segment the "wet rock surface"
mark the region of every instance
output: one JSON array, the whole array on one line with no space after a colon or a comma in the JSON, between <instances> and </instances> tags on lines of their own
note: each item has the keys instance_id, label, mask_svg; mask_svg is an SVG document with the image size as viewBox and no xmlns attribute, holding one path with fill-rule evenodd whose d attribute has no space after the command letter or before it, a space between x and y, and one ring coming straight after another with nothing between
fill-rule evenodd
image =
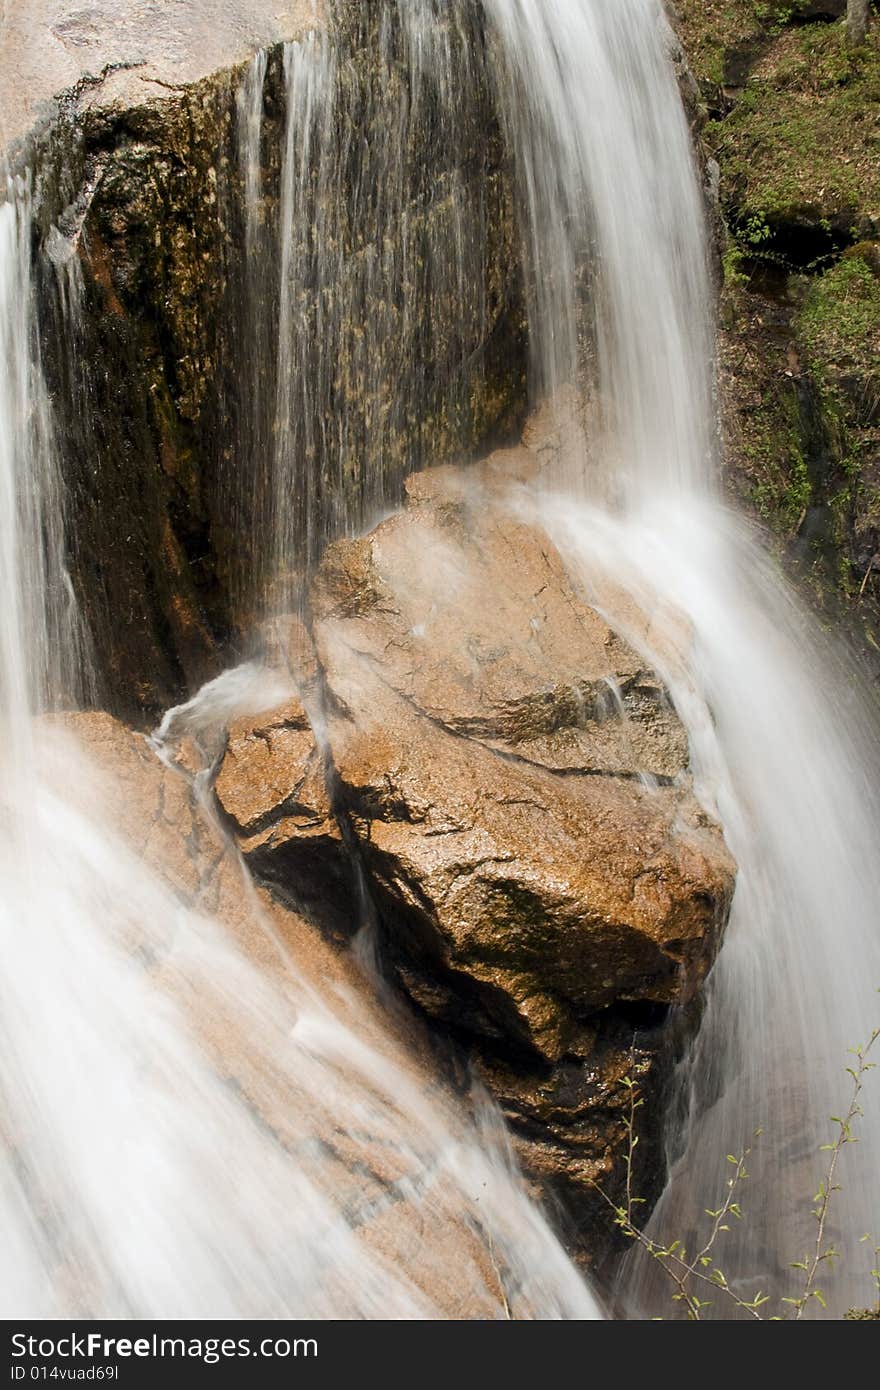
<instances>
[{"instance_id":1,"label":"wet rock surface","mask_svg":"<svg viewBox=\"0 0 880 1390\"><path fill-rule=\"evenodd\" d=\"M401 1277L412 1300L412 1315L473 1319L533 1315L532 1296L541 1297L539 1271L532 1287L485 1235L478 1210L464 1211L471 1190L457 1186L457 1162L466 1174L470 1150L463 1120L468 1104L437 1071L435 1054L417 1030L372 1004L373 988L348 954L333 948L312 925L250 882L210 806L202 803L190 774L200 767L199 749L185 741L172 768L160 762L144 738L106 714L73 714L42 721L63 743L42 739L42 758L49 769L63 748L71 800L91 816L99 793L105 845L108 827L171 894L181 910L210 917L205 954L196 946L196 974L187 975L188 952L180 940L182 929L157 885L154 901L168 919L155 922L142 954L161 993L184 998L187 1020L215 1068L290 1157L293 1198L298 1178L310 1180L338 1214L337 1240L358 1242L363 1262L377 1260L390 1288ZM268 988L255 1000L269 1011L265 1019L253 1014L254 998L224 993L221 982L198 972L213 960L207 942L214 942L216 965L237 961L238 979L247 981L247 966L256 966ZM282 997L299 1032L280 1035L268 1066L262 1029L272 1032ZM327 1270L308 1296L319 1310L334 1302L334 1270ZM309 1077L317 1066L323 1079L320 1094ZM87 761L70 761L70 739ZM306 1243L300 1255L306 1267L315 1252Z\"/></svg>"},{"instance_id":2,"label":"wet rock surface","mask_svg":"<svg viewBox=\"0 0 880 1390\"><path fill-rule=\"evenodd\" d=\"M503 452L470 472L442 468L408 480L409 505L363 539L332 545L311 587L313 638L320 671L303 682L303 702L233 729L216 793L257 876L283 892L298 892L318 873L330 930L344 930L344 903L352 901L353 860L375 909L380 950L403 990L423 1014L460 1045L500 1101L542 1190L562 1193L595 1244L598 1220L589 1178L610 1178L623 1136L624 1075L636 1071L648 1091L662 1084L665 1011L691 1001L718 951L733 889L734 868L717 828L697 805L690 788L685 734L658 679L573 589L557 551L524 510L537 456L524 450ZM308 721L320 732L321 750L309 739Z\"/></svg>"},{"instance_id":3,"label":"wet rock surface","mask_svg":"<svg viewBox=\"0 0 880 1390\"><path fill-rule=\"evenodd\" d=\"M431 90L412 96L413 73L398 26L385 46L378 41L383 6L330 6L336 73L326 92L327 119L319 131L295 133L291 152L313 150L296 195L301 225L289 255L289 318L299 336L292 360L279 368L285 151L288 117L284 43L324 32L325 6L152 4L75 6L47 1L39 9L11 8L3 68L14 76L0 99L14 168L32 170L45 373L66 427L60 443L69 500L72 574L105 679L101 702L135 723L154 716L219 669L220 655L248 627L267 587L290 578L273 570L279 416L291 422L288 449L300 492L284 542L307 569L326 540L399 502L404 474L428 459L469 456L519 428L525 400L524 319L512 198L477 27L453 46L464 100L443 115ZM249 59L260 49L265 57L256 146L246 151ZM375 137L353 154L345 132L366 123ZM248 177L260 190L253 225L248 223ZM376 207L357 193L364 185L383 190ZM279 371L295 396L279 405ZM312 246L311 227L325 227L323 244ZM296 383L306 379L317 387L296 397ZM31 104L17 111L20 89Z\"/></svg>"},{"instance_id":4,"label":"wet rock surface","mask_svg":"<svg viewBox=\"0 0 880 1390\"><path fill-rule=\"evenodd\" d=\"M407 1000L499 1101L538 1192L562 1200L577 1250L598 1259L611 1226L590 1182L618 1183L630 1073L656 1098L671 1054L665 1014L692 1001L720 946L735 874L719 833L692 798L685 734L658 679L573 589L559 555L523 507L541 459L529 450L508 450L465 473L446 466L407 479L408 506L362 540L331 543L307 594L311 629L288 654L301 694L271 714L231 725L214 789L222 827L232 829L281 934L309 959L322 989L350 972L314 926L339 945L371 921L380 954ZM263 563L255 540L268 471L241 425L242 362L252 349L242 311L245 190L236 133L246 61L258 47L268 48L259 157L261 222L278 241L285 123L283 40L303 34L312 7L226 6L203 44L178 5L74 6L45 2L48 62L24 109L3 103L7 141L36 121L38 92L64 97L47 105L36 192L47 374L68 426L62 449L70 496L71 567L106 681L104 699L136 720L200 684L237 636L247 576ZM358 172L342 188L339 283L355 278L389 243L427 314L401 359L357 356L366 318L352 316L333 382L310 424L334 437L327 456L305 452L318 540L352 523L339 499L356 495L377 419L387 423L397 372L410 371L417 390L380 443L382 477L372 503L397 501L404 474L424 461L467 456L515 432L525 401L522 290L506 164L485 82L467 84L461 146L438 143L436 121L414 130L405 152L412 183L399 191L400 225L417 228L418 257L388 227L356 222ZM269 968L264 932L256 931L220 828L203 819L188 779L161 767L139 739L107 716L84 716L77 732L119 785L119 830L187 903L229 922ZM341 126L362 103L375 130L392 131L397 107L374 119L387 85L374 60L373 8L338 3L351 60ZM460 207L477 207L490 230L479 277L466 276L469 314L435 270L434 249L460 235ZM639 1153L657 1183L660 1106ZM382 304L388 350L398 341L407 303ZM12 67L26 83L35 50L23 48ZM257 378L264 399L274 399L274 366ZM15 42L22 6L12 7L7 42ZM444 414L452 380L463 411ZM334 1170L346 1182L353 1156L346 1151ZM320 302L302 312L313 325Z\"/></svg>"}]
</instances>

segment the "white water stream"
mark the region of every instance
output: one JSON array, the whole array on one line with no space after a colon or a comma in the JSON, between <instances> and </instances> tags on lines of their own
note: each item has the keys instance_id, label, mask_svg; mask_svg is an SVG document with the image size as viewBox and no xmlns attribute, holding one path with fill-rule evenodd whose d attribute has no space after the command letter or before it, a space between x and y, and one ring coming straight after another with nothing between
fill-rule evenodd
<instances>
[{"instance_id":1,"label":"white water stream","mask_svg":"<svg viewBox=\"0 0 880 1390\"><path fill-rule=\"evenodd\" d=\"M68 731L48 714L83 655L63 559L63 502L32 318L30 214L26 190L10 186L0 214L0 558L5 597L0 645L2 776L0 784L0 1134L4 1143L0 1171L0 1302L6 1317L370 1317L505 1316L505 1298L521 1317L597 1317L597 1306L539 1212L527 1198L492 1110L480 1100L473 1120L425 1077L382 1017L361 1003L345 977L319 990L229 851L245 921L243 934L193 908L124 844L103 808L118 804L119 790L84 754ZM248 668L216 682L168 722L206 733L215 724L284 694Z\"/></svg>"},{"instance_id":2,"label":"white water stream","mask_svg":"<svg viewBox=\"0 0 880 1390\"><path fill-rule=\"evenodd\" d=\"M584 416L595 427L574 471L569 457L564 499L543 498L538 505L589 597L665 676L690 735L698 790L723 825L741 871L728 937L709 986L707 1011L693 1052L684 1059L667 1129L673 1176L650 1230L660 1241L682 1240L689 1249L726 1192L727 1154L739 1152L763 1126L742 1204L748 1215L722 1243L718 1264L746 1295L798 1293L790 1266L816 1244L811 1200L828 1162L818 1147L835 1136L829 1117L847 1112L849 1048L864 1044L880 1019L880 758L876 699L862 689L849 661L827 641L766 554L760 537L730 513L718 495L712 388L713 359L706 228L694 155L669 56L674 44L658 0L486 0L507 56L500 94L519 159L526 247L533 269L532 339L538 385L551 392L587 376ZM834 1274L824 1267L819 1282L834 1312L872 1301L872 1244L859 1239L880 1226L880 1093L869 1084L860 1146L844 1153L829 1237L844 1254ZM669 1288L637 1251L620 1279L620 1299L634 1311L669 1314ZM583 365L583 320L594 324L595 362ZM585 254L594 268L585 290L579 279Z\"/></svg>"}]
</instances>

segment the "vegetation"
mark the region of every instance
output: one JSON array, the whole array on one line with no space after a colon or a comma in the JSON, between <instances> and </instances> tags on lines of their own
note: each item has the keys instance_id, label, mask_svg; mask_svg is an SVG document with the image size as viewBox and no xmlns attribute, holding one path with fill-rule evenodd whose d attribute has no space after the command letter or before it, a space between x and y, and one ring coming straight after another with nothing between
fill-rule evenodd
<instances>
[{"instance_id":1,"label":"vegetation","mask_svg":"<svg viewBox=\"0 0 880 1390\"><path fill-rule=\"evenodd\" d=\"M880 244L861 243L846 253L837 265L809 284L799 316L798 328L811 372L839 405L850 404L855 423L870 420L880 399ZM858 385L857 393L853 396L848 385L856 377Z\"/></svg>"},{"instance_id":2,"label":"vegetation","mask_svg":"<svg viewBox=\"0 0 880 1390\"><path fill-rule=\"evenodd\" d=\"M718 1264L718 1248L732 1224L746 1218L739 1196L748 1178L747 1164L752 1148L726 1156L733 1169L719 1207L705 1211L709 1223L702 1246L689 1253L677 1238L667 1245L648 1236L636 1221L636 1208L643 1203L633 1192L634 1153L639 1142L635 1116L644 1103L633 1077L623 1078L631 1100L625 1122L628 1142L625 1155L626 1192L624 1205L616 1205L597 1187L614 1214L614 1221L626 1238L636 1243L661 1269L670 1282L672 1301L683 1305L690 1321L708 1318L719 1299L730 1304L741 1315L758 1320L800 1320L813 1303L825 1309L828 1305L819 1281L822 1273L831 1273L842 1253L827 1239L829 1217L835 1194L842 1189L838 1180L841 1158L848 1145L858 1142L855 1125L863 1113L860 1101L867 1073L875 1067L869 1056L880 1038L878 1027L864 1046L852 1050L852 1063L846 1070L852 1082L849 1106L843 1117L833 1117L834 1138L820 1147L828 1157L813 1200L812 1213L816 1227L815 1242L802 1258L791 1263L791 1268L802 1273L801 1289L795 1296L775 1296L760 1288L749 1297L742 1297ZM875 1288L875 1305L871 1308L853 1309L845 1316L850 1320L880 1319L880 1267L871 1270ZM880 1245L873 1250L880 1266ZM754 1140L762 1135L756 1130Z\"/></svg>"},{"instance_id":3,"label":"vegetation","mask_svg":"<svg viewBox=\"0 0 880 1390\"><path fill-rule=\"evenodd\" d=\"M840 25L814 24L786 30L762 50L729 112L720 111L706 126L705 139L725 172L723 198L737 236L749 242L751 228L762 225L782 240L781 252L798 229L845 239L871 237L880 227L880 31L874 31L866 44L852 49Z\"/></svg>"},{"instance_id":4,"label":"vegetation","mask_svg":"<svg viewBox=\"0 0 880 1390\"><path fill-rule=\"evenodd\" d=\"M824 7L838 16L832 23L815 0L678 0L681 35L702 94L702 134L707 154L720 168L720 209L728 234L723 251L722 333L719 351L728 485L776 533L783 552L831 616L845 620L870 651L880 652L880 106L880 17L856 43L841 0Z\"/></svg>"}]
</instances>

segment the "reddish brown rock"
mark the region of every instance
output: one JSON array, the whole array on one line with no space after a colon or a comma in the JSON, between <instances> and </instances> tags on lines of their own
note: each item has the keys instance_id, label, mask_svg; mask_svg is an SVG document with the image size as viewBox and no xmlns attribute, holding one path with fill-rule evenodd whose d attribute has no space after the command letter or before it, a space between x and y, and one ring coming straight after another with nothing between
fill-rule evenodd
<instances>
[{"instance_id":1,"label":"reddish brown rock","mask_svg":"<svg viewBox=\"0 0 880 1390\"><path fill-rule=\"evenodd\" d=\"M687 739L658 679L573 589L559 555L543 532L526 522L511 487L528 479L535 455L521 449L493 457L479 470L438 469L409 480L410 506L364 539L331 545L313 588L314 633L325 684L323 709L335 804L301 704L233 729L216 790L250 854L260 851L265 862L316 836L344 852L339 822L353 831L408 987L432 1014L463 1014L449 998L459 990L477 1030L511 1037L553 1060L563 1054L585 1018L616 1001L681 1002L691 997L715 957L732 890L734 868L718 831L693 799L687 772Z\"/></svg>"},{"instance_id":2,"label":"reddish brown rock","mask_svg":"<svg viewBox=\"0 0 880 1390\"><path fill-rule=\"evenodd\" d=\"M528 517L528 486L541 460L526 449L499 453L474 470L438 469L409 479L409 505L365 538L331 545L312 589L313 636L321 677L300 644L292 666L304 665L303 695L323 752L309 739L306 710L296 705L233 729L216 790L256 873L290 895L312 881L310 907L337 929L359 925L355 878L362 872L377 914L381 949L404 990L425 1014L461 1043L504 1111L539 1188L561 1195L597 1248L596 1231L604 1225L590 1182L609 1183L624 1140L625 1074L634 1070L648 1091L659 1086L670 1042L661 1025L667 1006L691 1001L717 954L732 895L735 869L720 832L692 796L686 735L658 678L575 590L551 541ZM661 1121L658 1109L640 1152L650 1159ZM654 1151L654 1180L663 1167Z\"/></svg>"},{"instance_id":3,"label":"reddish brown rock","mask_svg":"<svg viewBox=\"0 0 880 1390\"><path fill-rule=\"evenodd\" d=\"M228 818L253 872L289 906L314 916L339 939L349 938L358 925L352 868L337 817L332 807L326 768L302 705L294 701L259 721L241 721L230 728L227 752L215 784L218 805Z\"/></svg>"},{"instance_id":4,"label":"reddish brown rock","mask_svg":"<svg viewBox=\"0 0 880 1390\"><path fill-rule=\"evenodd\" d=\"M471 1193L467 1175L468 1145L473 1143L465 1106L447 1087L420 1029L384 1013L374 1002L374 987L347 953L333 949L311 925L250 884L237 854L184 770L198 764L190 749L179 749L179 767L161 764L145 740L106 714L75 714L43 721L73 736L85 758L72 758L66 741L40 740L46 771L67 769L69 795L89 817L100 813L105 846L114 832L173 894L170 904L158 887L150 900L174 913L173 900L214 920L203 928L212 950L152 952L148 958L158 990L183 1005L187 1022L233 1094L242 1096L289 1158L293 1178L298 1171L318 1195L343 1216L351 1238L404 1286L423 1315L466 1319L541 1316L543 1291L538 1278L531 1289L482 1223L495 1192ZM243 816L260 812L254 802L236 802L235 758L231 752L223 775L227 795ZM287 725L280 719L263 730L281 762ZM332 1296L337 1269L329 1266L315 1297ZM209 972L218 963L228 969L227 988ZM301 719L295 704L283 716L293 729ZM514 1201L518 1180L514 1175L508 1189ZM247 986L242 994L228 987L230 981ZM318 1029L310 1049L308 1028ZM254 753L243 735L242 752Z\"/></svg>"},{"instance_id":5,"label":"reddish brown rock","mask_svg":"<svg viewBox=\"0 0 880 1390\"><path fill-rule=\"evenodd\" d=\"M585 1018L617 1001L681 1002L692 996L715 957L732 892L734 868L718 833L689 791L686 736L657 678L576 594L548 537L508 507L498 477L524 476L531 456L521 451L492 460L480 476L441 470L410 481L411 505L362 541L337 543L328 553L313 592L316 645L330 695L327 732L342 797L407 986L429 1013L533 1048L550 1062L564 1055Z\"/></svg>"}]
</instances>

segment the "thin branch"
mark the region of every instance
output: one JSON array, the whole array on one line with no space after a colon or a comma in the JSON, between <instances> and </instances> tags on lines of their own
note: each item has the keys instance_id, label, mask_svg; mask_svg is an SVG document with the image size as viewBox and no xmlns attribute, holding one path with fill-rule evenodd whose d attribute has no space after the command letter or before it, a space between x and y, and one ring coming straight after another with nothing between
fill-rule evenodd
<instances>
[{"instance_id":1,"label":"thin branch","mask_svg":"<svg viewBox=\"0 0 880 1390\"><path fill-rule=\"evenodd\" d=\"M634 1222L634 1207L643 1200L633 1195L634 1152L639 1140L635 1128L636 1112L644 1102L631 1075L621 1081L629 1093L629 1108L624 1123L627 1139L624 1161L626 1169L626 1206L617 1205L595 1180L591 1184L614 1214L615 1221L626 1237L635 1241L659 1263L674 1286L673 1300L685 1303L689 1320L702 1320L702 1311L712 1305L692 1291L692 1281L698 1281L725 1295L736 1307L756 1320L765 1320L760 1310L771 1299L760 1290L753 1299L742 1298L729 1284L724 1272L715 1266L713 1252L721 1233L729 1230L728 1218L742 1219L742 1211L736 1198L739 1187L748 1177L746 1162L752 1151L746 1148L740 1156L728 1155L728 1160L734 1167L734 1175L728 1180L726 1198L717 1210L706 1210L713 1223L701 1250L689 1259L679 1240L666 1247L648 1237ZM839 1253L832 1247L825 1248L825 1237L832 1194L840 1189L836 1180L838 1164L845 1144L858 1142L852 1131L855 1120L863 1114L859 1101L867 1072L874 1067L868 1056L880 1038L878 1027L864 1047L851 1050L857 1062L847 1069L854 1085L846 1117L831 1117L839 1129L834 1143L822 1146L830 1155L827 1173L816 1195L814 1213L817 1223L816 1245L811 1256L793 1267L805 1270L804 1292L800 1297L781 1300L795 1307L795 1319L799 1321L809 1301L814 1298L825 1307L825 1300L815 1281L821 1264L833 1261ZM872 1272L880 1295L880 1269Z\"/></svg>"},{"instance_id":2,"label":"thin branch","mask_svg":"<svg viewBox=\"0 0 880 1390\"><path fill-rule=\"evenodd\" d=\"M817 1221L816 1243L811 1258L796 1267L804 1267L806 1274L803 1293L798 1299L787 1299L795 1308L795 1320L800 1320L809 1301L815 1297L824 1307L824 1300L820 1290L814 1286L820 1265L836 1258L838 1253L833 1247L824 1248L825 1233L832 1194L840 1189L835 1180L838 1164L845 1145L859 1141L851 1134L854 1121L863 1114L859 1101L866 1073L875 1065L866 1059L880 1036L880 1028L874 1030L867 1044L853 1051L857 1064L846 1069L854 1082L849 1108L844 1118L832 1117L833 1122L839 1127L834 1143L822 1147L831 1154L828 1169L816 1195L817 1207L813 1210Z\"/></svg>"},{"instance_id":3,"label":"thin branch","mask_svg":"<svg viewBox=\"0 0 880 1390\"><path fill-rule=\"evenodd\" d=\"M709 1306L709 1302L698 1299L689 1286L690 1280L697 1280L726 1295L732 1302L758 1320L763 1320L758 1308L767 1300L760 1291L753 1300L742 1299L729 1285L722 1271L716 1268L710 1273L706 1272L712 1264L711 1252L721 1232L727 1230L726 1218L732 1215L739 1219L742 1213L735 1198L738 1187L748 1176L745 1164L751 1150L746 1150L737 1160L730 1155L728 1160L735 1164L735 1174L729 1181L725 1200L717 1211L709 1212L713 1219L713 1225L706 1243L696 1256L688 1260L678 1241L667 1247L652 1240L633 1221L634 1206L641 1200L633 1196L634 1153L639 1140L635 1130L635 1114L644 1102L631 1075L621 1081L629 1093L629 1111L623 1123L627 1134L627 1146L624 1158L626 1173L626 1206L616 1205L599 1184L593 1180L592 1185L614 1213L616 1223L628 1238L636 1240L661 1266L676 1288L674 1299L686 1304L689 1320L701 1320L701 1310Z\"/></svg>"}]
</instances>

